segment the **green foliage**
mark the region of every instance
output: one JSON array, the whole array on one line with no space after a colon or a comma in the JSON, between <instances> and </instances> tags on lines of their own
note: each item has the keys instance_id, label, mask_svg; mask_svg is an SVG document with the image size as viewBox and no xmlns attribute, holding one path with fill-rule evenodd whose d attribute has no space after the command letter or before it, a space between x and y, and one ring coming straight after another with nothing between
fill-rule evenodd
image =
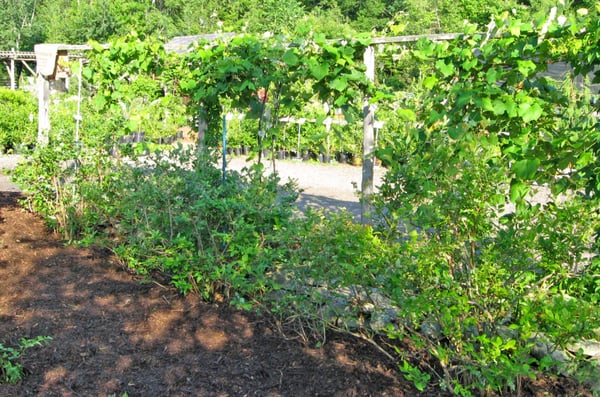
<instances>
[{"instance_id":1,"label":"green foliage","mask_svg":"<svg viewBox=\"0 0 600 397\"><path fill-rule=\"evenodd\" d=\"M298 324L299 333L324 334L325 328L386 334L400 359L399 370L421 390L436 382L456 394L490 393L520 394L521 379L562 364L530 355L532 347L542 336L559 349L577 340L598 338L594 330L600 325L597 232L600 228L598 197L598 123L591 94L573 84L577 75L595 73L600 57L597 47L599 22L580 13L560 15L544 27L502 14L485 34L471 25L458 40L439 43L423 40L410 47L384 49L391 70L379 70L380 81L397 91L392 104L365 79L360 60L368 40L329 41L317 34L303 40L245 35L197 45L179 61L168 58L159 44L130 35L105 48L96 45L87 77L96 89L93 103L84 101L81 143L73 144L66 119L71 110L67 102L47 147L39 149L14 175L28 190L27 202L70 240L107 243L126 265L146 276L164 272L182 293L198 293L208 300L224 299L246 309L263 303L283 320ZM208 148L216 147L226 113L246 115L243 120L229 122L231 138L242 145L257 141L257 149L295 143L296 133L284 131L279 117L308 115L316 121L302 126L309 138L300 145L314 150L319 146L348 150L339 136L351 132L360 135L356 120L366 97L375 96L383 102L378 113L386 122L377 156L390 168L373 203L378 212L377 225L357 226L350 215L309 211L302 217L291 216L296 193L291 185L278 186L278 178L264 176L260 165L222 177L208 151L179 148L151 154L148 147L122 145L119 158L106 155L120 136L139 129L160 137L176 126L161 115L181 109L176 93L188 96L190 112L208 122ZM564 83L553 81L544 75L547 64L566 60L576 68ZM343 133L334 125L328 135L321 122L340 108L348 123ZM426 361L431 368L415 366ZM321 110L326 102L330 113Z\"/></svg>"},{"instance_id":2,"label":"green foliage","mask_svg":"<svg viewBox=\"0 0 600 397\"><path fill-rule=\"evenodd\" d=\"M193 100L197 110L206 121L214 135L207 137L208 145L214 145L218 140L219 127L221 123L222 114L226 108L249 110L252 117L259 119L259 129L264 131L267 123L268 114L266 110L266 103L271 100L276 100L279 93L283 91L282 86L288 82L283 80L285 72L276 68L283 53L282 44L252 36L239 36L227 41L209 43L201 43L184 59L188 72L181 84L181 90ZM263 93L262 97L257 94L261 88Z\"/></svg>"},{"instance_id":3,"label":"green foliage","mask_svg":"<svg viewBox=\"0 0 600 397\"><path fill-rule=\"evenodd\" d=\"M16 149L20 145L29 145L35 142L37 135L37 104L32 96L28 92L20 91L16 91L0 88L0 152L2 152Z\"/></svg>"},{"instance_id":4,"label":"green foliage","mask_svg":"<svg viewBox=\"0 0 600 397\"><path fill-rule=\"evenodd\" d=\"M412 365L405 360L404 360L402 365L400 369L404 375L405 379L412 382L419 391L424 391L428 385L431 375L422 371L417 367Z\"/></svg>"},{"instance_id":5,"label":"green foliage","mask_svg":"<svg viewBox=\"0 0 600 397\"><path fill-rule=\"evenodd\" d=\"M336 7L327 9L317 7L307 12L305 16L297 21L294 33L300 37L309 37L313 34L319 34L329 39L334 39L342 37L349 37L357 32L349 25L348 20L342 13L340 9Z\"/></svg>"},{"instance_id":6,"label":"green foliage","mask_svg":"<svg viewBox=\"0 0 600 397\"><path fill-rule=\"evenodd\" d=\"M522 6L519 2L513 0L493 2L477 0L462 0L458 2L446 0L408 0L397 17L406 27L405 34L420 34L443 33L460 32L464 30L465 21L483 26L489 23L492 18L507 11L518 10L524 10L526 14L530 10Z\"/></svg>"},{"instance_id":7,"label":"green foliage","mask_svg":"<svg viewBox=\"0 0 600 397\"><path fill-rule=\"evenodd\" d=\"M90 40L95 40L103 42L116 33L117 29L116 21L110 10L110 1L102 0L93 3L87 2L73 2L65 0L55 0L57 1L43 2L40 4L37 16L40 22L44 27L44 31L46 38L46 42L78 44L82 44L86 43Z\"/></svg>"},{"instance_id":8,"label":"green foliage","mask_svg":"<svg viewBox=\"0 0 600 397\"><path fill-rule=\"evenodd\" d=\"M117 37L126 35L132 31L136 31L143 35L172 36L178 32L178 9L167 6L159 7L166 2L145 2L122 0L100 0L92 2L54 0L44 2L40 5L37 14L48 42L83 44L91 40L99 42L107 42Z\"/></svg>"},{"instance_id":9,"label":"green foliage","mask_svg":"<svg viewBox=\"0 0 600 397\"><path fill-rule=\"evenodd\" d=\"M281 33L288 33L294 30L298 19L302 17L304 13L299 0L267 0L263 2L261 7L251 8L244 18L246 25L248 31L260 33L264 32Z\"/></svg>"},{"instance_id":10,"label":"green foliage","mask_svg":"<svg viewBox=\"0 0 600 397\"><path fill-rule=\"evenodd\" d=\"M264 138L282 137L278 120L281 114L295 115L312 100L330 104L343 110L349 120L362 108L361 99L374 88L366 78L360 61L368 39L328 42L323 36L316 36L310 40L297 40L290 44L282 37L259 37L243 35L210 43L200 43L183 60L187 73L181 82L181 91L193 100L195 113L208 123L207 143L214 146L218 140L218 135L222 114L231 109L247 113L246 117L258 119L257 146L263 148Z\"/></svg>"},{"instance_id":11,"label":"green foliage","mask_svg":"<svg viewBox=\"0 0 600 397\"><path fill-rule=\"evenodd\" d=\"M83 233L95 234L94 229L103 223L102 216L107 204L107 198L104 192L110 192L113 175L111 160L107 153L94 147L88 148L74 144L70 139L62 140L58 137L51 140L49 145L38 149L14 170L13 178L27 194L25 200L28 207L44 216L50 227L62 233L67 240L74 240Z\"/></svg>"},{"instance_id":12,"label":"green foliage","mask_svg":"<svg viewBox=\"0 0 600 397\"><path fill-rule=\"evenodd\" d=\"M278 287L261 299L281 321L297 328L299 335L307 340L324 338L326 329L331 328L345 332L352 332L358 328L365 332L378 330L386 326L376 317L381 313L383 321L390 321L395 315L387 313L395 311L390 307L379 307L384 302L389 302L389 279L393 276L398 256L398 245L390 244L370 227L357 224L349 212L332 213L309 209L302 218L297 218L280 228L275 236L278 253L268 274ZM372 308L365 311L366 306Z\"/></svg>"},{"instance_id":13,"label":"green foliage","mask_svg":"<svg viewBox=\"0 0 600 397\"><path fill-rule=\"evenodd\" d=\"M545 0L535 0L524 2L462 0L458 3L445 0L427 1L418 0L390 1L375 0L367 2L352 0L334 0L318 1L308 0L266 1L260 2L253 0L186 2L180 0L158 1L111 0L82 1L54 0L38 1L6 0L0 13L0 21L4 28L0 35L0 46L4 49L31 50L34 44L44 42L83 44L91 40L106 42L135 30L142 35L170 37L178 35L211 34L216 32L287 33L294 32L301 37L308 37L310 31L322 34L329 38L340 38L361 32L384 31L392 19L398 20L408 34L462 31L464 20L483 25L488 23L492 15L499 15L505 11L516 10L525 20L533 16L541 19L546 18L551 7L557 6L561 9L588 8L591 15L598 15L594 1L590 0L563 3Z\"/></svg>"},{"instance_id":14,"label":"green foliage","mask_svg":"<svg viewBox=\"0 0 600 397\"><path fill-rule=\"evenodd\" d=\"M90 64L83 72L86 79L95 87L94 102L98 111L125 120L125 129L121 131L121 135L127 135L132 132L143 131L149 138L158 139L173 136L177 127L185 124L183 116L184 110L182 99L174 95L174 61L165 52L162 44L153 39L141 40L135 32L125 37L114 40L106 49L97 43L93 43L93 50L90 55Z\"/></svg>"},{"instance_id":15,"label":"green foliage","mask_svg":"<svg viewBox=\"0 0 600 397\"><path fill-rule=\"evenodd\" d=\"M163 271L171 275L173 283L182 293L199 292L207 299L238 293L240 297L250 296L269 289L264 274L271 264L273 234L291 218L291 203L297 198L291 186L278 187L276 177L263 178L260 167L248 169L245 175L229 173L224 186L221 174L209 158L196 158L194 150L180 147L171 152L157 152L146 158L146 165L131 166L114 162L95 149L51 143L15 171L16 181L28 188L27 200L30 206L48 219L50 225L62 232L67 239L91 242L95 239L109 244L128 266L142 274Z\"/></svg>"},{"instance_id":16,"label":"green foliage","mask_svg":"<svg viewBox=\"0 0 600 397\"><path fill-rule=\"evenodd\" d=\"M13 348L4 345L0 343L0 383L14 384L22 380L23 376L23 367L21 363L22 357L26 350L38 346L43 346L53 339L50 337L38 336L38 337L31 339L22 338L18 346Z\"/></svg>"},{"instance_id":17,"label":"green foliage","mask_svg":"<svg viewBox=\"0 0 600 397\"><path fill-rule=\"evenodd\" d=\"M200 293L207 299L214 299L216 295L233 296L234 291L242 297L251 296L273 287L266 285L265 272L271 265L273 252L272 241L279 227L286 224L291 216L291 203L297 198L291 187L278 187L276 178L263 179L260 167L248 169L245 175L228 173L224 186L220 171L207 164L190 169L195 162L206 162L210 159L194 158L191 152L179 148L172 153L172 159L164 153L152 157L152 174L141 168L125 169L115 190L114 203L122 203L111 216L118 229L116 252L136 271L146 273L158 270L171 274L174 285L184 293L192 291Z\"/></svg>"},{"instance_id":18,"label":"green foliage","mask_svg":"<svg viewBox=\"0 0 600 397\"><path fill-rule=\"evenodd\" d=\"M4 0L0 12L0 23L3 27L0 33L0 49L5 50L28 51L32 50L34 45L43 41L43 26L39 24L35 16L36 12L39 7L38 3L34 0Z\"/></svg>"},{"instance_id":19,"label":"green foliage","mask_svg":"<svg viewBox=\"0 0 600 397\"><path fill-rule=\"evenodd\" d=\"M529 355L536 336L542 333L558 347L580 338L596 338L593 331L599 324L596 259L589 259L597 254L596 234L599 226L596 178L589 166L596 163L597 121L589 119L591 110L577 90L544 77L547 64L560 60L563 40L579 45L568 32L581 30L581 26L551 25L547 33L532 24L504 16L486 36L472 27L458 40L442 43L421 40L412 53L424 70L417 96L400 98L396 107L399 133L389 138L379 155L390 167L376 203L380 211L383 231L402 245L397 273L388 291L397 291L392 297L404 309L400 327L388 330L390 338L408 337L429 351L442 369L441 380L453 393L467 395L477 390L486 392L517 393L520 377L534 377L536 369L546 365Z\"/></svg>"},{"instance_id":20,"label":"green foliage","mask_svg":"<svg viewBox=\"0 0 600 397\"><path fill-rule=\"evenodd\" d=\"M344 287L356 285L360 288L382 287L382 276L387 274L397 255L393 245L388 245L372 228L356 224L351 214L347 212L326 215L321 211L309 210L304 219L297 222L281 236L281 244L296 247L287 254L283 265L287 272L294 272L293 280L311 280L316 285L327 285L331 287Z\"/></svg>"},{"instance_id":21,"label":"green foliage","mask_svg":"<svg viewBox=\"0 0 600 397\"><path fill-rule=\"evenodd\" d=\"M363 3L352 0L338 0L338 4L342 15L349 19L351 25L357 32L368 32L374 30L381 30L387 23L391 16L404 9L406 6L404 1L394 0L390 1L376 0Z\"/></svg>"}]
</instances>

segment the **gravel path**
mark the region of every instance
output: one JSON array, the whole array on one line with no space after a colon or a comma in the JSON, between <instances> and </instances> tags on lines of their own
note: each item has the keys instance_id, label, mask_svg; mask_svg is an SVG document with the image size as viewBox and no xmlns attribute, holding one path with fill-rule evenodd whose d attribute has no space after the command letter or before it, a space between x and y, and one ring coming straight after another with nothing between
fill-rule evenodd
<instances>
[{"instance_id":1,"label":"gravel path","mask_svg":"<svg viewBox=\"0 0 600 397\"><path fill-rule=\"evenodd\" d=\"M361 208L357 191L360 187L362 178L362 167L336 163L328 164L323 164L293 160L278 160L274 166L283 183L293 179L302 191L298 204L300 208L304 209L308 206L325 208L329 210L338 210L344 207L359 218ZM246 158L240 157L228 159L228 169L239 170L249 165ZM374 173L374 186L379 186L385 173L385 169L377 166ZM271 161L264 163L268 172L273 172Z\"/></svg>"},{"instance_id":2,"label":"gravel path","mask_svg":"<svg viewBox=\"0 0 600 397\"><path fill-rule=\"evenodd\" d=\"M309 206L314 207L321 207L331 210L338 210L344 207L356 216L360 216L360 205L357 191L360 187L362 176L362 168L344 164L323 164L293 160L277 160L275 167L283 182L287 182L289 179L294 180L302 191L298 204L299 208L304 209ZM19 155L10 155L2 154L0 158L0 191L11 192L18 191L18 187L10 181L7 171L13 169L20 160L24 159ZM245 157L228 158L228 169L239 170L250 165ZM380 184L385 172L384 168L376 167L374 176L375 186ZM273 172L272 163L269 161L264 163L268 172Z\"/></svg>"},{"instance_id":3,"label":"gravel path","mask_svg":"<svg viewBox=\"0 0 600 397\"><path fill-rule=\"evenodd\" d=\"M19 191L18 187L10 181L8 173L11 170L15 168L19 161L23 160L23 157L19 155L14 155L0 154L0 191L7 192L14 192Z\"/></svg>"}]
</instances>

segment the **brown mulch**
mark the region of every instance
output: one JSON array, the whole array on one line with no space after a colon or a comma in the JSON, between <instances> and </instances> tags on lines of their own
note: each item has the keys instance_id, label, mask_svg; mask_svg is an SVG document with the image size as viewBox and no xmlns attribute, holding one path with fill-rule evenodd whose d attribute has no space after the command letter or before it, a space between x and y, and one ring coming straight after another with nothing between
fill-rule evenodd
<instances>
[{"instance_id":1,"label":"brown mulch","mask_svg":"<svg viewBox=\"0 0 600 397\"><path fill-rule=\"evenodd\" d=\"M0 385L0 396L120 396L126 393L131 396L444 396L440 389L419 394L410 383L405 381L392 363L367 342L338 334L329 334L324 346L303 343L281 332L271 317L233 309L225 304L207 304L193 294L182 298L173 288L142 280L123 269L109 253L97 249L69 247L45 228L43 221L18 206L18 193L0 192L0 343L14 347L22 337L51 336L53 340L46 346L28 350L23 359L26 378L18 385ZM530 382L525 386L526 395L536 396L587 395L575 382L557 378Z\"/></svg>"},{"instance_id":2,"label":"brown mulch","mask_svg":"<svg viewBox=\"0 0 600 397\"><path fill-rule=\"evenodd\" d=\"M16 386L0 385L0 396L90 396L127 393L131 396L409 396L417 394L382 356L364 342L333 335L323 347L308 346L281 334L271 318L233 309L225 304L207 304L193 294L183 298L172 288L141 280L125 270L106 252L69 246L47 230L42 220L22 209L17 203L17 194L0 192L0 343L13 346L23 337L50 336L54 339L45 347L28 350L24 358L26 376L22 383Z\"/></svg>"}]
</instances>

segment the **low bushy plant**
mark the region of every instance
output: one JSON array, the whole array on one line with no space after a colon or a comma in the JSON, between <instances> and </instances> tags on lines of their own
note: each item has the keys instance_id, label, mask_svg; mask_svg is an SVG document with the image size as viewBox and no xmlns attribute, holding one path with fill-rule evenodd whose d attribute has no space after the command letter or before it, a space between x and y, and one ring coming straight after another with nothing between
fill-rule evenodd
<instances>
[{"instance_id":1,"label":"low bushy plant","mask_svg":"<svg viewBox=\"0 0 600 397\"><path fill-rule=\"evenodd\" d=\"M31 339L23 338L21 340L17 347L12 347L6 346L0 343L0 383L4 383L15 384L23 379L23 368L21 360L25 351L36 346L43 346L53 339L47 336L40 336Z\"/></svg>"},{"instance_id":2,"label":"low bushy plant","mask_svg":"<svg viewBox=\"0 0 600 397\"><path fill-rule=\"evenodd\" d=\"M224 177L208 158L194 158L194 152L181 147L171 153L171 158L165 153L152 157L152 166L148 169L137 167L128 169L122 179L117 200L122 204L114 216L121 240L114 250L124 258L129 266L143 273L159 270L168 272L177 288L184 293L195 291L200 293L207 299L213 299L215 294L230 296L235 292L242 296L254 295L267 289L264 274L272 264L273 236L292 216L292 204L297 196L291 185L279 187L277 178L263 176L261 166L250 167L242 175L231 171Z\"/></svg>"},{"instance_id":3,"label":"low bushy plant","mask_svg":"<svg viewBox=\"0 0 600 397\"><path fill-rule=\"evenodd\" d=\"M28 92L20 90L11 90L4 88L0 88L0 152L11 151L17 149L21 145L30 145L35 143L37 135L37 103L32 95Z\"/></svg>"},{"instance_id":4,"label":"low bushy plant","mask_svg":"<svg viewBox=\"0 0 600 397\"><path fill-rule=\"evenodd\" d=\"M98 229L107 227L112 204L109 199L114 188L114 182L119 179L119 168L113 166L119 159L112 158L105 149L85 146L68 139L64 140L60 136L52 136L49 144L36 150L14 170L12 178L26 194L24 200L25 204L32 210L42 215L50 227L59 232L68 240L75 241L83 236L95 235Z\"/></svg>"},{"instance_id":5,"label":"low bushy plant","mask_svg":"<svg viewBox=\"0 0 600 397\"><path fill-rule=\"evenodd\" d=\"M279 186L276 176L264 176L260 165L250 167L242 173L228 172L224 177L210 156L199 157L194 149L181 146L171 151L159 151L135 161L125 162L92 148L51 144L38 152L15 172L16 180L29 189L27 199L31 207L46 217L52 226L61 231L67 239L91 241L103 237L128 266L142 274L160 271L170 274L174 285L183 293L194 291L202 294L207 299L213 299L215 295L232 296L234 291L241 297L262 293L267 289L264 275L273 262L275 234L289 222L297 195L292 184Z\"/></svg>"}]
</instances>

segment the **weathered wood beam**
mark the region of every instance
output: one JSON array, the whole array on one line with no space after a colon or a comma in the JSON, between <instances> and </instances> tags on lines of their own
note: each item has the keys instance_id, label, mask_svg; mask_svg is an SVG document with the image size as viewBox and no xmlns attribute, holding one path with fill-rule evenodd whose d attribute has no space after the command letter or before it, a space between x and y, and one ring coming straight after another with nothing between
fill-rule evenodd
<instances>
[{"instance_id":1,"label":"weathered wood beam","mask_svg":"<svg viewBox=\"0 0 600 397\"><path fill-rule=\"evenodd\" d=\"M11 90L15 90L16 89L15 70L15 61L13 57L11 60L10 58L10 70L9 74L10 80L10 88Z\"/></svg>"},{"instance_id":2,"label":"weathered wood beam","mask_svg":"<svg viewBox=\"0 0 600 397\"><path fill-rule=\"evenodd\" d=\"M36 73L29 65L26 60L21 60L21 62L32 75L35 76L36 74Z\"/></svg>"},{"instance_id":3,"label":"weathered wood beam","mask_svg":"<svg viewBox=\"0 0 600 397\"><path fill-rule=\"evenodd\" d=\"M438 41L451 40L455 39L459 37L464 34L458 33L444 33L442 34L434 34L412 35L405 36L383 37L374 38L371 42L371 45L384 44L403 43L412 42L416 42L421 39L425 38L434 41Z\"/></svg>"},{"instance_id":4,"label":"weathered wood beam","mask_svg":"<svg viewBox=\"0 0 600 397\"><path fill-rule=\"evenodd\" d=\"M362 171L361 194L361 223L366 224L371 223L371 199L374 189L374 158L373 158L375 147L375 130L374 126L375 120L375 112L374 108L369 102L369 98L366 98L363 110L363 160ZM375 78L375 51L374 46L370 46L365 49L364 56L364 63L366 68L365 74L370 81L374 82Z\"/></svg>"},{"instance_id":5,"label":"weathered wood beam","mask_svg":"<svg viewBox=\"0 0 600 397\"><path fill-rule=\"evenodd\" d=\"M37 142L38 146L42 147L47 145L49 141L50 121L49 114L50 96L49 81L41 73L37 73L37 80L38 106L38 137Z\"/></svg>"}]
</instances>

